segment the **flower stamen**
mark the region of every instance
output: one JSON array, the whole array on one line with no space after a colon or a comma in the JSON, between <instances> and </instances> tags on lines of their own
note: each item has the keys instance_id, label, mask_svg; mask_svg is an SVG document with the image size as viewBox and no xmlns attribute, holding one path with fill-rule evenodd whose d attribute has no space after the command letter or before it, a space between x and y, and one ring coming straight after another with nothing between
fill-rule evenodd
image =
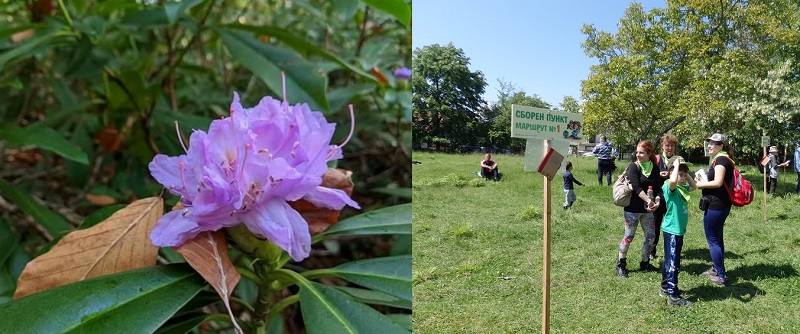
<instances>
[{"instance_id":1,"label":"flower stamen","mask_svg":"<svg viewBox=\"0 0 800 334\"><path fill-rule=\"evenodd\" d=\"M350 140L351 139L354 132L354 126L355 122L353 104L348 105L351 122L350 127L350 131L347 137L343 143L337 146L341 148L347 144Z\"/></svg>"},{"instance_id":2,"label":"flower stamen","mask_svg":"<svg viewBox=\"0 0 800 334\"><path fill-rule=\"evenodd\" d=\"M183 140L180 130L179 125L177 120L174 120L177 136L182 147L187 154L188 152L188 150Z\"/></svg>"}]
</instances>

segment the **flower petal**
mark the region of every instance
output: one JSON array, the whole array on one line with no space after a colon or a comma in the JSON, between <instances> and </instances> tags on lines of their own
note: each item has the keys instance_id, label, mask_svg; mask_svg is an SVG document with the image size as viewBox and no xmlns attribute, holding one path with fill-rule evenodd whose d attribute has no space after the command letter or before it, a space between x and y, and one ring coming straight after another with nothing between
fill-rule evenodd
<instances>
[{"instance_id":1,"label":"flower petal","mask_svg":"<svg viewBox=\"0 0 800 334\"><path fill-rule=\"evenodd\" d=\"M307 224L300 214L292 208L285 201L279 200L266 202L262 205L250 210L248 215L242 216L242 220L251 232L265 237L289 253L289 254L294 261L301 261L309 256L311 248L311 239Z\"/></svg>"},{"instance_id":2,"label":"flower petal","mask_svg":"<svg viewBox=\"0 0 800 334\"><path fill-rule=\"evenodd\" d=\"M203 231L193 220L188 219L182 215L182 210L174 210L166 214L160 218L157 224L150 234L150 238L154 245L160 247L165 247L169 246L176 247L193 238L198 234Z\"/></svg>"},{"instance_id":3,"label":"flower petal","mask_svg":"<svg viewBox=\"0 0 800 334\"><path fill-rule=\"evenodd\" d=\"M360 206L354 201L342 190L319 186L302 198L317 206L330 209L341 210L345 204L360 210Z\"/></svg>"}]
</instances>

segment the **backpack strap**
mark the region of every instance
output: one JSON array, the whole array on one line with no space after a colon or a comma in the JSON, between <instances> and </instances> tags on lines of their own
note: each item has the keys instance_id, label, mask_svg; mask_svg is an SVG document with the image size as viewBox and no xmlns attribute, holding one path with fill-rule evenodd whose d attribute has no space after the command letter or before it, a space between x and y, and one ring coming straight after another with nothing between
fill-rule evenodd
<instances>
[{"instance_id":1,"label":"backpack strap","mask_svg":"<svg viewBox=\"0 0 800 334\"><path fill-rule=\"evenodd\" d=\"M723 176L723 185L728 193L729 197L729 199L733 199L734 196L733 191L730 186L729 188L724 175ZM722 156L728 159L732 167L732 168L736 169L735 168L733 161L727 156ZM712 163L711 168L713 169L716 165L716 158Z\"/></svg>"}]
</instances>

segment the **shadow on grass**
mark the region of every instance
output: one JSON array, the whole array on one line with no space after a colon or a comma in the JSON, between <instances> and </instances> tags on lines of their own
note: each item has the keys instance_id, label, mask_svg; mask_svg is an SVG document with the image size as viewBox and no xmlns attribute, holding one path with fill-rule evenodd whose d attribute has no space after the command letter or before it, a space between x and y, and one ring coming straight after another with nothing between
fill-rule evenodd
<instances>
[{"instance_id":1,"label":"shadow on grass","mask_svg":"<svg viewBox=\"0 0 800 334\"><path fill-rule=\"evenodd\" d=\"M711 260L710 255L708 248L695 248L697 249L682 250L682 259L697 259L701 260L710 261ZM729 259L742 259L743 255L728 251L725 251L724 255L726 260ZM767 249L763 250L755 251L754 253L764 252Z\"/></svg>"},{"instance_id":2,"label":"shadow on grass","mask_svg":"<svg viewBox=\"0 0 800 334\"><path fill-rule=\"evenodd\" d=\"M718 287L705 285L693 288L685 292L695 297L689 297L690 300L701 300L705 301L716 300L722 300L731 298L735 298L744 303L747 303L751 301L757 296L761 296L766 295L766 291L761 289L749 282L738 282L738 284L735 279L726 287Z\"/></svg>"},{"instance_id":3,"label":"shadow on grass","mask_svg":"<svg viewBox=\"0 0 800 334\"><path fill-rule=\"evenodd\" d=\"M754 280L762 278L788 278L800 276L795 268L788 264L777 265L771 264L757 264L747 266L739 267L729 271L727 276L735 277L739 277L745 280Z\"/></svg>"}]
</instances>

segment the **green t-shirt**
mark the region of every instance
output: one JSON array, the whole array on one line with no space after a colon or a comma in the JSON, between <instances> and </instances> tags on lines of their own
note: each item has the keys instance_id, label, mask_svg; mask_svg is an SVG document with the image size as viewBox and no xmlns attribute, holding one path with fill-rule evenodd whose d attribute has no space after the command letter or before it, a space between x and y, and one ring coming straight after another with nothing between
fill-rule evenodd
<instances>
[{"instance_id":1,"label":"green t-shirt","mask_svg":"<svg viewBox=\"0 0 800 334\"><path fill-rule=\"evenodd\" d=\"M690 188L686 185L678 185L675 190L670 191L669 186L669 180L663 184L663 192L666 204L666 212L661 227L663 231L675 235L681 236L685 234L688 221L688 207L685 199L677 188L678 187Z\"/></svg>"}]
</instances>

